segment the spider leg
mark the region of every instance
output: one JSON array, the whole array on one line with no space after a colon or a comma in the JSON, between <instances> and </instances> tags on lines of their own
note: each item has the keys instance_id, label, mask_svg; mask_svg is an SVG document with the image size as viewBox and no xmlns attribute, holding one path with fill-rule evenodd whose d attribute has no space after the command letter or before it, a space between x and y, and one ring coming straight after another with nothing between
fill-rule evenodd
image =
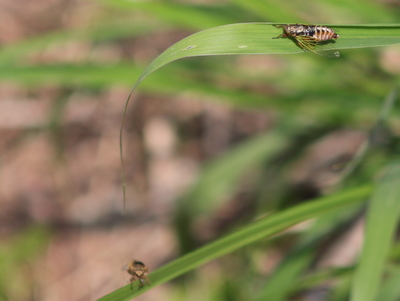
<instances>
[{"instance_id":1,"label":"spider leg","mask_svg":"<svg viewBox=\"0 0 400 301\"><path fill-rule=\"evenodd\" d=\"M142 289L144 285L144 281L141 277L139 280L140 281L139 285L139 289Z\"/></svg>"}]
</instances>

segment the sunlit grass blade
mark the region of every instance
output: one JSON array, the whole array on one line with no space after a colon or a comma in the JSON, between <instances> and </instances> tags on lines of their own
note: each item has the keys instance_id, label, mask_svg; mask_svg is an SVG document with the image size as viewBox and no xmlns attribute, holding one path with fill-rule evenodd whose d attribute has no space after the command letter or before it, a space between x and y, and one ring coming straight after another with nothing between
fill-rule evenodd
<instances>
[{"instance_id":1,"label":"sunlit grass blade","mask_svg":"<svg viewBox=\"0 0 400 301\"><path fill-rule=\"evenodd\" d=\"M364 245L360 261L356 271L351 294L351 301L371 301L375 300L381 282L383 270L400 216L400 162L394 162L389 165L387 170L378 182L370 202L367 215L365 239Z\"/></svg>"},{"instance_id":2,"label":"sunlit grass blade","mask_svg":"<svg viewBox=\"0 0 400 301\"><path fill-rule=\"evenodd\" d=\"M273 26L279 23L269 23L261 22L259 23L250 23L232 24L213 28L198 32L176 43L167 49L152 62L139 78L136 85L153 72L172 61L187 57L217 55L250 54L291 54L304 52L291 39L272 39L282 33L282 30ZM354 48L360 48L382 46L400 43L400 24L384 24L380 25L328 25L340 34L340 38L333 44L329 46L331 50Z\"/></svg>"},{"instance_id":3,"label":"sunlit grass blade","mask_svg":"<svg viewBox=\"0 0 400 301\"><path fill-rule=\"evenodd\" d=\"M129 95L125 104L120 133L120 153L122 168L124 168L124 164L122 151L123 147L122 139L123 127L125 120L125 116L131 95L138 85L147 77L155 71L165 65L173 61L186 57L215 55L244 54L287 54L304 52L291 39L273 39L283 32L281 29L275 27L276 23L263 23L252 23L232 24L213 28L198 32L181 40L170 47L157 57L145 70L138 79ZM400 43L400 24L388 24L384 25L344 25L330 26L335 30L340 30L340 34L341 38L334 44L330 46L330 50L350 48L380 46ZM126 200L125 177L124 169L122 170L124 209Z\"/></svg>"},{"instance_id":4,"label":"sunlit grass blade","mask_svg":"<svg viewBox=\"0 0 400 301\"><path fill-rule=\"evenodd\" d=\"M199 249L181 257L161 267L150 275L151 286L146 286L140 290L131 290L129 285L115 291L99 299L102 301L125 301L143 293L153 287L166 282L196 268L201 265L212 260L232 252L257 241L270 237L298 223L331 211L339 208L343 208L360 202L371 193L371 187L364 186L306 203L272 215L256 221L246 226L242 229L224 237Z\"/></svg>"}]
</instances>

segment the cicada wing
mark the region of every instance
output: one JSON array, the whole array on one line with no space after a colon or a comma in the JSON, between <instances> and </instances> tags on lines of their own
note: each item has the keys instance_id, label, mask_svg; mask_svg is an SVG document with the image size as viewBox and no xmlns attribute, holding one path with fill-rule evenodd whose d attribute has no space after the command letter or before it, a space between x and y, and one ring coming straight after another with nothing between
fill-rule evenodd
<instances>
[{"instance_id":1,"label":"cicada wing","mask_svg":"<svg viewBox=\"0 0 400 301\"><path fill-rule=\"evenodd\" d=\"M306 51L310 51L318 55L331 58L336 58L340 57L340 53L337 51L327 49L318 43L318 42L314 37L306 36L297 36L295 37L296 41L301 48Z\"/></svg>"},{"instance_id":2,"label":"cicada wing","mask_svg":"<svg viewBox=\"0 0 400 301\"><path fill-rule=\"evenodd\" d=\"M332 50L323 50L317 54L321 55L325 57L332 58L339 58L340 56L340 52Z\"/></svg>"}]
</instances>

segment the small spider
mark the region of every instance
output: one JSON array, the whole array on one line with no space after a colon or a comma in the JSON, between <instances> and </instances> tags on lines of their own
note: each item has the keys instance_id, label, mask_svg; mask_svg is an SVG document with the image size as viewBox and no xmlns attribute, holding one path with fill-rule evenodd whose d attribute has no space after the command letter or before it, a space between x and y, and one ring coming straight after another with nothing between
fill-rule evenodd
<instances>
[{"instance_id":1,"label":"small spider","mask_svg":"<svg viewBox=\"0 0 400 301\"><path fill-rule=\"evenodd\" d=\"M145 264L141 262L136 260L132 260L127 267L124 267L123 270L127 270L128 273L132 276L130 280L131 285L131 289L133 289L132 284L134 281L138 280L140 281L139 285L139 289L140 289L144 286L145 282L150 285L151 284L148 278L148 269Z\"/></svg>"}]
</instances>

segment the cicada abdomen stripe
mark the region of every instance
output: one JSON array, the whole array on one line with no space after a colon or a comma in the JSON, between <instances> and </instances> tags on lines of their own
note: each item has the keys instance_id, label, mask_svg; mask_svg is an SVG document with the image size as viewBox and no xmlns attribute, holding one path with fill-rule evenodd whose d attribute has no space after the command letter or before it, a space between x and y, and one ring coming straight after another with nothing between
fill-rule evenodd
<instances>
[{"instance_id":1,"label":"cicada abdomen stripe","mask_svg":"<svg viewBox=\"0 0 400 301\"><path fill-rule=\"evenodd\" d=\"M314 34L311 36L313 37L318 41L328 41L330 40L339 38L339 35L335 33L336 32L332 29L328 27L324 26L308 26L310 27L310 31L314 31Z\"/></svg>"}]
</instances>

